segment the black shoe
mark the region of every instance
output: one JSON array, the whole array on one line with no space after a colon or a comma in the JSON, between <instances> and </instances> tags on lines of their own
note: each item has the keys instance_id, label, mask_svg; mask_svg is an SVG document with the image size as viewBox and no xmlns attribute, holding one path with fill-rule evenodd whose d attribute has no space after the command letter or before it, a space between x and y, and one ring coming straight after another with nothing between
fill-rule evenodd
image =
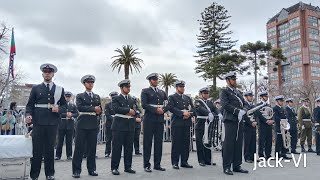
<instances>
[{"instance_id":1,"label":"black shoe","mask_svg":"<svg viewBox=\"0 0 320 180\"><path fill-rule=\"evenodd\" d=\"M135 174L137 172L135 171L131 168L127 168L129 169L126 169L123 171L131 174Z\"/></svg>"},{"instance_id":2,"label":"black shoe","mask_svg":"<svg viewBox=\"0 0 320 180\"><path fill-rule=\"evenodd\" d=\"M225 174L229 175L233 175L233 173L230 168L226 168L224 171Z\"/></svg>"},{"instance_id":3,"label":"black shoe","mask_svg":"<svg viewBox=\"0 0 320 180\"><path fill-rule=\"evenodd\" d=\"M320 153L317 153L318 156L320 156Z\"/></svg>"},{"instance_id":4,"label":"black shoe","mask_svg":"<svg viewBox=\"0 0 320 180\"><path fill-rule=\"evenodd\" d=\"M108 153L106 154L105 155L106 158L110 157L110 153Z\"/></svg>"},{"instance_id":5,"label":"black shoe","mask_svg":"<svg viewBox=\"0 0 320 180\"><path fill-rule=\"evenodd\" d=\"M182 164L181 167L186 168L193 168L193 166L192 166L187 163L186 164Z\"/></svg>"},{"instance_id":6,"label":"black shoe","mask_svg":"<svg viewBox=\"0 0 320 180\"><path fill-rule=\"evenodd\" d=\"M120 175L119 171L117 170L119 169L114 169L113 171L112 169L112 174L115 175Z\"/></svg>"},{"instance_id":7,"label":"black shoe","mask_svg":"<svg viewBox=\"0 0 320 180\"><path fill-rule=\"evenodd\" d=\"M55 157L55 160L60 160L62 158L60 157Z\"/></svg>"},{"instance_id":8,"label":"black shoe","mask_svg":"<svg viewBox=\"0 0 320 180\"><path fill-rule=\"evenodd\" d=\"M149 168L151 167L146 167L145 166L144 171L150 173L153 171Z\"/></svg>"},{"instance_id":9,"label":"black shoe","mask_svg":"<svg viewBox=\"0 0 320 180\"><path fill-rule=\"evenodd\" d=\"M80 178L80 173L73 173L72 177L75 178Z\"/></svg>"},{"instance_id":10,"label":"black shoe","mask_svg":"<svg viewBox=\"0 0 320 180\"><path fill-rule=\"evenodd\" d=\"M91 171L93 172L89 172L87 173L91 176L98 176L98 173L95 171Z\"/></svg>"},{"instance_id":11,"label":"black shoe","mask_svg":"<svg viewBox=\"0 0 320 180\"><path fill-rule=\"evenodd\" d=\"M33 180L38 180L38 178L30 178Z\"/></svg>"},{"instance_id":12,"label":"black shoe","mask_svg":"<svg viewBox=\"0 0 320 180\"><path fill-rule=\"evenodd\" d=\"M216 166L216 163L207 162L204 164L209 165Z\"/></svg>"},{"instance_id":13,"label":"black shoe","mask_svg":"<svg viewBox=\"0 0 320 180\"><path fill-rule=\"evenodd\" d=\"M291 153L294 154L301 154L299 153L295 150L291 150Z\"/></svg>"},{"instance_id":14,"label":"black shoe","mask_svg":"<svg viewBox=\"0 0 320 180\"><path fill-rule=\"evenodd\" d=\"M154 167L154 170L162 171L166 171L166 169L161 167L162 166L157 166L159 167Z\"/></svg>"},{"instance_id":15,"label":"black shoe","mask_svg":"<svg viewBox=\"0 0 320 180\"><path fill-rule=\"evenodd\" d=\"M281 157L284 159L292 159L292 158L285 155Z\"/></svg>"},{"instance_id":16,"label":"black shoe","mask_svg":"<svg viewBox=\"0 0 320 180\"><path fill-rule=\"evenodd\" d=\"M143 154L139 152L135 152L135 155L141 155Z\"/></svg>"},{"instance_id":17,"label":"black shoe","mask_svg":"<svg viewBox=\"0 0 320 180\"><path fill-rule=\"evenodd\" d=\"M55 180L55 177L53 176L48 176L47 175L46 180Z\"/></svg>"},{"instance_id":18,"label":"black shoe","mask_svg":"<svg viewBox=\"0 0 320 180\"><path fill-rule=\"evenodd\" d=\"M308 152L315 153L316 153L311 147L310 149L309 147Z\"/></svg>"},{"instance_id":19,"label":"black shoe","mask_svg":"<svg viewBox=\"0 0 320 180\"><path fill-rule=\"evenodd\" d=\"M205 165L206 167L206 164L201 162L200 161L199 165L204 167Z\"/></svg>"},{"instance_id":20,"label":"black shoe","mask_svg":"<svg viewBox=\"0 0 320 180\"><path fill-rule=\"evenodd\" d=\"M304 147L301 147L301 152L304 152L305 154L306 151Z\"/></svg>"},{"instance_id":21,"label":"black shoe","mask_svg":"<svg viewBox=\"0 0 320 180\"><path fill-rule=\"evenodd\" d=\"M172 165L173 169L179 169L179 166L177 164L173 164L175 165Z\"/></svg>"},{"instance_id":22,"label":"black shoe","mask_svg":"<svg viewBox=\"0 0 320 180\"><path fill-rule=\"evenodd\" d=\"M248 170L243 169L240 167L233 169L233 172L244 173L248 173Z\"/></svg>"},{"instance_id":23,"label":"black shoe","mask_svg":"<svg viewBox=\"0 0 320 180\"><path fill-rule=\"evenodd\" d=\"M73 157L69 156L68 155L67 160L72 160L72 158Z\"/></svg>"},{"instance_id":24,"label":"black shoe","mask_svg":"<svg viewBox=\"0 0 320 180\"><path fill-rule=\"evenodd\" d=\"M245 162L249 163L253 163L253 161L251 160L245 160Z\"/></svg>"}]
</instances>

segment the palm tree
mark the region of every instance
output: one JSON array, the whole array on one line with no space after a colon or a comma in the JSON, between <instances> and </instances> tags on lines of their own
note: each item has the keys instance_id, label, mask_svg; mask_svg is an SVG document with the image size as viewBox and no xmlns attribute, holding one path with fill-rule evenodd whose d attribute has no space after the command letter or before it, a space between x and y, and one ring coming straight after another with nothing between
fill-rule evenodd
<instances>
[{"instance_id":1,"label":"palm tree","mask_svg":"<svg viewBox=\"0 0 320 180\"><path fill-rule=\"evenodd\" d=\"M125 78L125 79L129 79L129 72L133 73L132 72L134 68L136 72L140 72L141 67L141 63L144 64L142 59L136 57L137 54L140 54L140 52L138 52L138 49L135 49L131 46L133 45L125 45L121 47L123 48L121 49L118 48L114 51L118 53L118 55L112 57L114 60L111 65L113 72L117 67L119 73L122 67L124 68Z\"/></svg>"},{"instance_id":2,"label":"palm tree","mask_svg":"<svg viewBox=\"0 0 320 180\"><path fill-rule=\"evenodd\" d=\"M165 88L165 92L168 97L168 91L171 86L172 88L174 84L177 79L176 75L172 73L166 73L164 74L160 74L160 80L159 78L160 86L164 88Z\"/></svg>"}]
</instances>

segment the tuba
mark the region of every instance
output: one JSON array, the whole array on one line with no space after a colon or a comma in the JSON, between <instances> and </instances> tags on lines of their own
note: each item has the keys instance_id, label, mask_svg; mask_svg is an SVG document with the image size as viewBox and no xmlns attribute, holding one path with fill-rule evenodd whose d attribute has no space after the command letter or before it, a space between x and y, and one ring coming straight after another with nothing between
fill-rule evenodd
<instances>
[{"instance_id":1,"label":"tuba","mask_svg":"<svg viewBox=\"0 0 320 180\"><path fill-rule=\"evenodd\" d=\"M281 119L280 122L280 129L283 141L283 144L284 148L288 149L290 147L291 143L291 136L289 131L290 127L290 124L289 124L287 119Z\"/></svg>"},{"instance_id":2,"label":"tuba","mask_svg":"<svg viewBox=\"0 0 320 180\"><path fill-rule=\"evenodd\" d=\"M272 108L268 106L265 106L261 108L260 111L265 119L272 119L273 117L273 115L274 113Z\"/></svg>"}]
</instances>

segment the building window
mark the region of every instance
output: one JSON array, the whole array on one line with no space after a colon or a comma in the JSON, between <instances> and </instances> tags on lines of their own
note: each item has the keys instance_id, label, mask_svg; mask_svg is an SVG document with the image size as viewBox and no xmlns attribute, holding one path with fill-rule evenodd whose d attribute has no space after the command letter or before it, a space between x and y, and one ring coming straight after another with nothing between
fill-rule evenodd
<instances>
[{"instance_id":1,"label":"building window","mask_svg":"<svg viewBox=\"0 0 320 180\"><path fill-rule=\"evenodd\" d=\"M311 51L319 52L320 48L319 42L315 41L311 41L309 42L310 50Z\"/></svg>"},{"instance_id":2,"label":"building window","mask_svg":"<svg viewBox=\"0 0 320 180\"><path fill-rule=\"evenodd\" d=\"M318 40L319 38L319 30L312 28L308 28L309 34L309 38L312 39Z\"/></svg>"},{"instance_id":3,"label":"building window","mask_svg":"<svg viewBox=\"0 0 320 180\"><path fill-rule=\"evenodd\" d=\"M290 41L294 41L300 39L300 29L296 29L296 30L290 32Z\"/></svg>"},{"instance_id":4,"label":"building window","mask_svg":"<svg viewBox=\"0 0 320 180\"><path fill-rule=\"evenodd\" d=\"M320 55L318 54L311 53L310 56L310 60L312 64L320 64Z\"/></svg>"},{"instance_id":5,"label":"building window","mask_svg":"<svg viewBox=\"0 0 320 180\"><path fill-rule=\"evenodd\" d=\"M277 45L277 43L276 38L271 38L273 39L269 39L268 42L272 44L271 45L274 49Z\"/></svg>"},{"instance_id":6,"label":"building window","mask_svg":"<svg viewBox=\"0 0 320 180\"><path fill-rule=\"evenodd\" d=\"M291 44L290 48L291 54L299 52L301 52L301 41L297 41L297 42Z\"/></svg>"},{"instance_id":7,"label":"building window","mask_svg":"<svg viewBox=\"0 0 320 180\"><path fill-rule=\"evenodd\" d=\"M300 25L300 17L296 17L296 18L290 20L289 23L289 28L291 29L297 27L301 26Z\"/></svg>"},{"instance_id":8,"label":"building window","mask_svg":"<svg viewBox=\"0 0 320 180\"><path fill-rule=\"evenodd\" d=\"M302 76L302 67L295 67L297 68L292 68L292 73L291 71L292 77L293 78L297 78Z\"/></svg>"},{"instance_id":9,"label":"building window","mask_svg":"<svg viewBox=\"0 0 320 180\"><path fill-rule=\"evenodd\" d=\"M273 28L269 28L267 31L268 37L276 36L276 27L271 27Z\"/></svg>"},{"instance_id":10,"label":"building window","mask_svg":"<svg viewBox=\"0 0 320 180\"><path fill-rule=\"evenodd\" d=\"M320 77L320 67L316 67L312 66L311 69L311 76L316 77Z\"/></svg>"},{"instance_id":11,"label":"building window","mask_svg":"<svg viewBox=\"0 0 320 180\"><path fill-rule=\"evenodd\" d=\"M300 53L299 55L295 55L290 57L291 63L292 66L297 65L301 65L302 63L302 56Z\"/></svg>"},{"instance_id":12,"label":"building window","mask_svg":"<svg viewBox=\"0 0 320 180\"><path fill-rule=\"evenodd\" d=\"M291 66L289 65L285 65L281 67L282 74L282 78L283 82L288 83L291 81Z\"/></svg>"},{"instance_id":13,"label":"building window","mask_svg":"<svg viewBox=\"0 0 320 180\"><path fill-rule=\"evenodd\" d=\"M308 17L308 22L309 26L316 27L318 27L318 18L317 17L309 16Z\"/></svg>"},{"instance_id":14,"label":"building window","mask_svg":"<svg viewBox=\"0 0 320 180\"><path fill-rule=\"evenodd\" d=\"M278 79L278 73L270 73L270 81L277 81Z\"/></svg>"},{"instance_id":15,"label":"building window","mask_svg":"<svg viewBox=\"0 0 320 180\"><path fill-rule=\"evenodd\" d=\"M303 81L301 80L293 80L292 83L293 86L299 86L303 84Z\"/></svg>"}]
</instances>

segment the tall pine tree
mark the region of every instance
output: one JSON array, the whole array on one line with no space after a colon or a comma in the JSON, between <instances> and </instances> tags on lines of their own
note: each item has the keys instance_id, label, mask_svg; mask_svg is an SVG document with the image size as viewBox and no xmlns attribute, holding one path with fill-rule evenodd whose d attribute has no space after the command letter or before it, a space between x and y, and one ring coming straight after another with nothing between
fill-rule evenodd
<instances>
[{"instance_id":1,"label":"tall pine tree","mask_svg":"<svg viewBox=\"0 0 320 180\"><path fill-rule=\"evenodd\" d=\"M222 6L214 2L210 6L206 8L201 14L201 19L197 21L200 23L200 33L197 37L198 43L197 58L196 63L198 64L195 69L196 73L200 73L202 78L213 81L212 90L216 92L216 81L218 77L234 69L234 65L229 69L225 64L235 64L232 62L229 63L224 61L223 62L219 61L222 58L214 58L227 52L232 49L237 41L232 40L230 37L233 31L228 30L230 25L229 20L230 16L228 15L228 11ZM225 71L218 71L222 65L224 70ZM209 63L214 66L212 68L208 68ZM216 71L218 73L212 73Z\"/></svg>"}]
</instances>

